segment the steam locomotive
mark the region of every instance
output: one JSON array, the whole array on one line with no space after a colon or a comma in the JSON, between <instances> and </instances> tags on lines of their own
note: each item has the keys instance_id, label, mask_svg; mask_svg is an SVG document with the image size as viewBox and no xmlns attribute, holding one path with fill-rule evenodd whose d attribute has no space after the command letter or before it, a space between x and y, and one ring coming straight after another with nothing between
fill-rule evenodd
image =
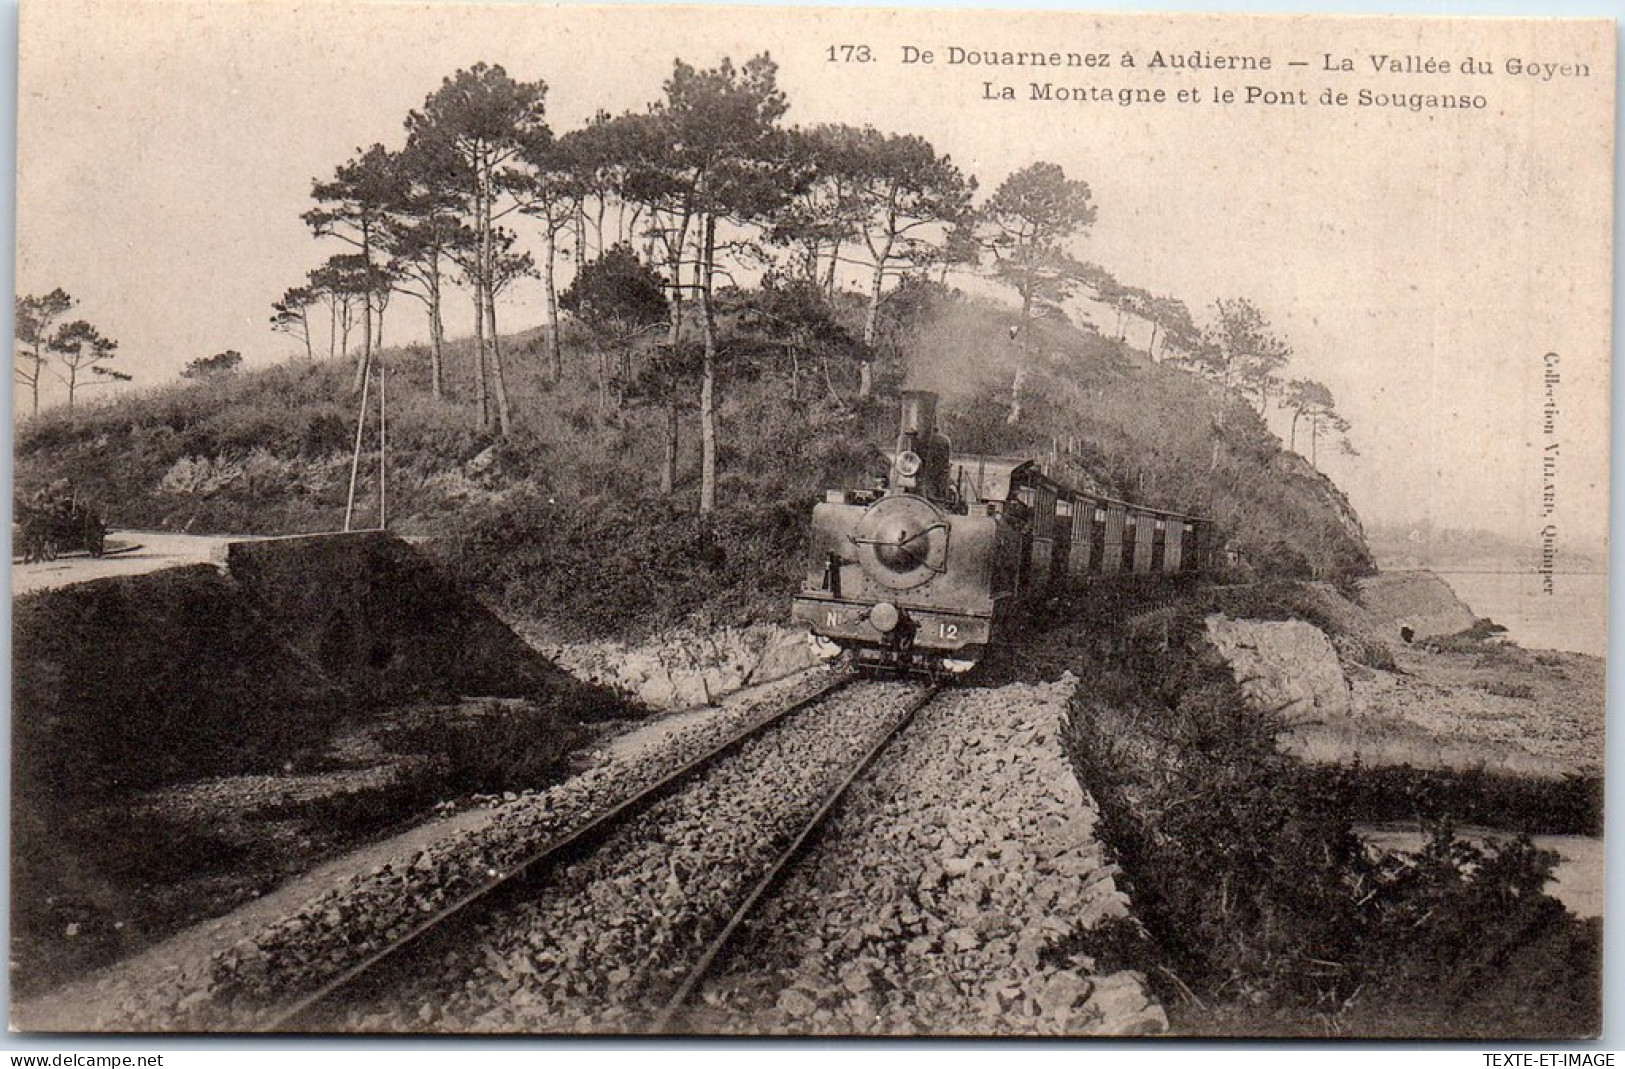
<instances>
[{"instance_id":1,"label":"steam locomotive","mask_svg":"<svg viewBox=\"0 0 1625 1069\"><path fill-rule=\"evenodd\" d=\"M861 489L831 489L814 509L810 567L792 607L792 618L808 625L816 640L854 653L858 663L926 673L967 671L994 644L1002 641L1025 603L1074 582L1123 581L1133 576L1194 574L1201 569L1209 525L1206 520L1074 490L1046 476L1032 458L955 453L936 425L937 396L924 390L903 394L901 427L884 486Z\"/></svg>"}]
</instances>

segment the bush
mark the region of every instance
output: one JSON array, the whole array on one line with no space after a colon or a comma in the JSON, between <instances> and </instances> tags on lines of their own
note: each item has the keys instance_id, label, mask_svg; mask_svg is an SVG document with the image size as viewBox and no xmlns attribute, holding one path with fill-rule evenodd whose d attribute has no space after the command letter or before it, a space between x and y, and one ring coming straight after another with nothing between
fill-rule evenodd
<instances>
[{"instance_id":1,"label":"bush","mask_svg":"<svg viewBox=\"0 0 1625 1069\"><path fill-rule=\"evenodd\" d=\"M512 615L543 624L563 637L598 637L644 633L677 623L702 607L714 618L743 620L782 613L802 567L809 503L783 501L752 509L726 509L711 517L699 517L667 501L597 497L567 504L529 491L469 512L438 550L443 561L477 592Z\"/></svg>"},{"instance_id":2,"label":"bush","mask_svg":"<svg viewBox=\"0 0 1625 1069\"><path fill-rule=\"evenodd\" d=\"M475 711L396 728L383 735L383 742L392 752L427 756L428 762L412 781L420 785L419 793L441 798L543 789L560 779L568 756L586 737L586 730L562 720L556 713L522 701L487 700Z\"/></svg>"},{"instance_id":3,"label":"bush","mask_svg":"<svg viewBox=\"0 0 1625 1069\"><path fill-rule=\"evenodd\" d=\"M1353 819L1374 823L1467 824L1504 829L1519 834L1601 836L1603 831L1603 782L1600 776L1526 777L1475 769L1414 768L1406 765L1355 766L1317 765L1299 767L1294 774L1300 791L1326 800Z\"/></svg>"},{"instance_id":4,"label":"bush","mask_svg":"<svg viewBox=\"0 0 1625 1069\"><path fill-rule=\"evenodd\" d=\"M1308 1033L1354 1028L1366 1034L1585 1035L1597 1028L1599 972L1572 966L1597 961L1597 934L1542 891L1556 858L1519 839L1505 845L1472 847L1443 828L1421 854L1381 857L1365 850L1351 823L1361 770L1340 770L1333 776L1298 765L1275 749L1280 724L1252 710L1227 673L1178 645L1141 674L1132 660L1087 662L1079 673L1096 681L1076 695L1065 741L1080 779L1099 804L1103 836L1120 858L1138 914L1156 940L1188 1026L1194 1031ZM1437 817L1481 792L1458 784L1459 792L1433 791ZM1513 961L1546 980L1536 988L1506 966ZM1374 797L1399 797L1379 783L1368 785ZM1525 794L1520 801L1533 805L1552 798ZM1506 815L1481 808L1473 816Z\"/></svg>"},{"instance_id":5,"label":"bush","mask_svg":"<svg viewBox=\"0 0 1625 1069\"><path fill-rule=\"evenodd\" d=\"M1392 651L1387 645L1379 640L1369 639L1354 634L1333 635L1333 643L1339 655L1355 663L1386 672L1398 672L1399 668Z\"/></svg>"}]
</instances>

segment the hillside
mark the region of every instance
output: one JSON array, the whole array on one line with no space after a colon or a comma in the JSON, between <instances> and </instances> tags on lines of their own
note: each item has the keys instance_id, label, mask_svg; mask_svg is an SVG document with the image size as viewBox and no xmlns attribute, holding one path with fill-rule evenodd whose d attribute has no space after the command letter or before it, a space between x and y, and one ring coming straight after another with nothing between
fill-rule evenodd
<instances>
[{"instance_id":1,"label":"hillside","mask_svg":"<svg viewBox=\"0 0 1625 1069\"><path fill-rule=\"evenodd\" d=\"M1041 455L1061 477L1152 505L1210 515L1242 569L1273 575L1335 577L1365 573L1372 567L1358 521L1335 486L1280 444L1247 405L1224 398L1206 381L1056 318L1038 322L1025 351L1012 342L1015 313L935 286L921 286L892 305L877 352L875 397L858 403L857 304L842 305L819 335L751 313L755 294L733 294L738 314L723 317L718 507L709 517L696 514L699 446L691 407L698 390L679 364L680 437L675 491L658 492L666 421L661 365L650 347L632 353L633 378L601 393L600 368L617 366L621 352L567 327L563 380L550 384L544 340L534 331L505 340L515 426L506 440L481 430L471 384L471 341L447 345L447 400L429 396L427 354L419 347L388 349L388 510L391 529L432 537L434 552L502 612L565 637L639 633L703 609L713 618L778 619L801 568L808 510L825 487L861 479L894 434L897 389L928 388L942 392L944 427L960 450ZM102 508L114 527L278 534L341 528L354 434L353 363L301 360L262 371L230 374L134 393L100 406L43 413L18 428L16 481L19 497L62 479ZM371 452L359 472L356 526L377 525L377 455ZM1007 422L1017 366L1022 360L1020 422ZM375 449L375 416L366 439Z\"/></svg>"},{"instance_id":2,"label":"hillside","mask_svg":"<svg viewBox=\"0 0 1625 1069\"><path fill-rule=\"evenodd\" d=\"M1440 570L1536 571L1541 568L1539 535L1514 537L1504 532L1434 526L1426 520L1411 524L1388 524L1375 526L1369 533L1368 543L1375 558L1392 568L1429 568ZM1607 546L1565 543L1553 569L1557 573L1605 573L1607 569Z\"/></svg>"}]
</instances>

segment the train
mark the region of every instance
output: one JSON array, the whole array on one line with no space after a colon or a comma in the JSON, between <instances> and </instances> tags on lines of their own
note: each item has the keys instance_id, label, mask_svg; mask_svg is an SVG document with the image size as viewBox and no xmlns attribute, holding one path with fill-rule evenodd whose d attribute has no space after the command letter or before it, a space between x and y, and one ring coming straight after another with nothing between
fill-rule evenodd
<instances>
[{"instance_id":1,"label":"train","mask_svg":"<svg viewBox=\"0 0 1625 1069\"><path fill-rule=\"evenodd\" d=\"M1138 577L1194 577L1204 569L1212 524L1201 517L1147 507L1070 487L1046 475L1039 461L1031 457L956 453L937 425L938 396L918 389L903 393L900 429L885 478L872 487L830 489L813 509L809 566L792 606L792 619L807 626L814 641L829 654L848 653L860 666L934 675L968 672L993 646L1008 639L1018 617L1037 599L1103 582L1132 582Z\"/></svg>"}]
</instances>

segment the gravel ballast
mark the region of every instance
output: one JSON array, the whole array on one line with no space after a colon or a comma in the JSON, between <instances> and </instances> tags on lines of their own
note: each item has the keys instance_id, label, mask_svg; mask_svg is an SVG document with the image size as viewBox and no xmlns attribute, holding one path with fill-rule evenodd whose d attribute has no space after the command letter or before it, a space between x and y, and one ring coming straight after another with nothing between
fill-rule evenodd
<instances>
[{"instance_id":1,"label":"gravel ballast","mask_svg":"<svg viewBox=\"0 0 1625 1069\"><path fill-rule=\"evenodd\" d=\"M900 737L849 795L840 813L736 944L729 963L702 991L688 1023L701 1031L798 1034L1125 1035L1161 1033L1168 1025L1163 1011L1147 994L1140 973L1100 973L1091 957L1074 950L1104 918L1128 918L1128 904L1094 835L1095 809L1076 781L1058 740L1072 678L1057 683L954 691L940 697Z\"/></svg>"},{"instance_id":2,"label":"gravel ballast","mask_svg":"<svg viewBox=\"0 0 1625 1069\"><path fill-rule=\"evenodd\" d=\"M489 917L435 962L426 962L405 987L370 1005L351 1004L342 1020L323 1022L326 1027L392 1032L412 1029L509 1032L640 1031L648 1026L716 930L854 763L888 733L925 689L919 684L869 682L849 687L775 726L615 831L591 856L552 875L530 901Z\"/></svg>"}]
</instances>

